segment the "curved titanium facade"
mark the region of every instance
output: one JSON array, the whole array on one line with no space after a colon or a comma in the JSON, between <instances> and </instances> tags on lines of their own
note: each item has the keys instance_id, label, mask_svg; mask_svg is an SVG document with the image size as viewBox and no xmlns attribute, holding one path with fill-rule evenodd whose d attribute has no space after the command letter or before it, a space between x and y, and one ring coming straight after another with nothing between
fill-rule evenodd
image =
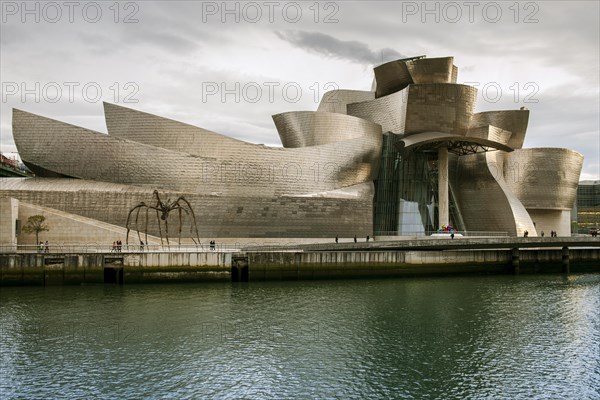
<instances>
[{"instance_id":1,"label":"curved titanium facade","mask_svg":"<svg viewBox=\"0 0 600 400\"><path fill-rule=\"evenodd\" d=\"M527 230L531 236L536 236L536 230L529 215L524 207L509 189L503 178L503 160L501 152L493 151L494 152L480 153L458 157L454 156L450 157L449 179L452 190L459 206L466 230L479 231L498 231L521 236Z\"/></svg>"},{"instance_id":2,"label":"curved titanium facade","mask_svg":"<svg viewBox=\"0 0 600 400\"><path fill-rule=\"evenodd\" d=\"M284 147L270 147L243 142L203 128L108 103L104 104L108 135L13 109L13 135L22 160L44 179L2 181L0 197L10 197L123 226L130 209L142 201L149 202L155 189L168 198L187 197L199 218L202 237L325 237L382 234L420 234L446 223L471 231L501 231L515 236L553 230L569 234L568 214L574 200L583 156L565 149L522 149L530 112L526 109L475 113L476 88L455 83L458 73L451 57L427 59L423 56L393 61L376 67L373 91L335 90L325 93L316 111L292 111L272 116ZM449 181L445 177L447 152L454 153L449 156ZM152 225L150 233L156 235L157 225Z\"/></svg>"},{"instance_id":3,"label":"curved titanium facade","mask_svg":"<svg viewBox=\"0 0 600 400\"><path fill-rule=\"evenodd\" d=\"M348 104L347 109L348 114L379 124L382 128L382 132L392 132L398 134L404 133L404 128L406 116L406 101L407 89L382 97L373 100Z\"/></svg>"},{"instance_id":4,"label":"curved titanium facade","mask_svg":"<svg viewBox=\"0 0 600 400\"><path fill-rule=\"evenodd\" d=\"M453 57L431 58L418 57L409 59L397 60L382 64L374 68L376 87L375 97L377 98L389 95L405 88L409 85L416 84L456 83L457 79L458 70L453 64Z\"/></svg>"},{"instance_id":5,"label":"curved titanium facade","mask_svg":"<svg viewBox=\"0 0 600 400\"><path fill-rule=\"evenodd\" d=\"M378 98L397 92L407 87L408 85L413 83L408 67L405 62L401 60L393 61L378 66L374 68L374 74L376 82L376 86L375 97Z\"/></svg>"},{"instance_id":6,"label":"curved titanium facade","mask_svg":"<svg viewBox=\"0 0 600 400\"><path fill-rule=\"evenodd\" d=\"M23 160L51 171L70 177L126 184L154 185L160 182L160 187L176 190L184 190L189 186L197 186L200 177L196 174L180 174L181 165L186 165L198 169L203 163L211 159L196 159L188 155L171 152L131 141L113 137L58 121L14 109L13 114L13 129L15 142ZM182 179L171 179L179 174Z\"/></svg>"},{"instance_id":7,"label":"curved titanium facade","mask_svg":"<svg viewBox=\"0 0 600 400\"><path fill-rule=\"evenodd\" d=\"M108 134L112 137L126 139L141 143L185 153L198 155L209 152L213 154L218 154L229 150L232 146L236 148L251 151L262 146L245 142L198 127L181 122L113 104L104 102L103 107Z\"/></svg>"},{"instance_id":8,"label":"curved titanium facade","mask_svg":"<svg viewBox=\"0 0 600 400\"><path fill-rule=\"evenodd\" d=\"M476 138L480 139L489 140L500 143L504 145L508 145L512 133L508 131L489 125L478 127L476 128L470 127L467 133L466 137L471 138ZM512 149L509 145L508 148Z\"/></svg>"},{"instance_id":9,"label":"curved titanium facade","mask_svg":"<svg viewBox=\"0 0 600 400\"><path fill-rule=\"evenodd\" d=\"M72 177L118 183L143 185L172 190L196 193L219 193L225 195L235 195L241 191L250 196L261 196L270 194L291 195L332 190L365 182L374 179L378 167L381 139L373 133L379 132L379 126L365 121L365 126L370 126L372 134L320 146L316 152L314 148L282 149L241 143L232 142L220 153L215 151L215 147L206 146L202 131L195 132L188 126L182 130L177 130L182 124L167 120L174 125L170 130L149 132L145 129L154 121L162 118L146 114L144 122L137 125L131 118L127 134L121 133L126 138L134 137L137 141L106 135L35 115L15 110L13 120L16 143L24 159L49 170ZM40 132L52 132L52 141L39 141ZM319 175L319 170L328 170Z\"/></svg>"},{"instance_id":10,"label":"curved titanium facade","mask_svg":"<svg viewBox=\"0 0 600 400\"><path fill-rule=\"evenodd\" d=\"M405 135L409 135L428 131L448 133L465 136L469 128L475 105L477 90L473 86L454 84L419 84L409 86L406 114Z\"/></svg>"},{"instance_id":11,"label":"curved titanium facade","mask_svg":"<svg viewBox=\"0 0 600 400\"><path fill-rule=\"evenodd\" d=\"M542 209L571 210L575 202L579 178L583 163L583 156L579 153L572 150L556 148L533 148L529 149L520 149L510 153L504 154L504 176L509 188L527 209Z\"/></svg>"},{"instance_id":12,"label":"curved titanium facade","mask_svg":"<svg viewBox=\"0 0 600 400\"><path fill-rule=\"evenodd\" d=\"M457 77L457 70L453 63L453 57L445 57L441 58L426 58L418 59L407 62L408 69L412 79L413 83L417 84L424 83L428 84L437 83L456 83Z\"/></svg>"},{"instance_id":13,"label":"curved titanium facade","mask_svg":"<svg viewBox=\"0 0 600 400\"><path fill-rule=\"evenodd\" d=\"M511 137L506 144L513 149L518 149L522 148L528 124L529 116L529 110L524 109L520 110L512 110L490 111L478 113L473 115L470 125L472 128L476 128L490 125L512 133Z\"/></svg>"},{"instance_id":14,"label":"curved titanium facade","mask_svg":"<svg viewBox=\"0 0 600 400\"><path fill-rule=\"evenodd\" d=\"M334 113L347 114L347 105L353 103L372 100L375 98L375 93L370 91L349 90L341 89L333 90L324 93L317 109L318 112L330 112Z\"/></svg>"},{"instance_id":15,"label":"curved titanium facade","mask_svg":"<svg viewBox=\"0 0 600 400\"><path fill-rule=\"evenodd\" d=\"M282 143L285 148L295 148L321 145L339 142L349 139L366 136L371 138L374 146L380 146L381 140L381 127L367 120L346 115L332 113L303 111L305 112L290 112L274 115L273 119Z\"/></svg>"}]
</instances>

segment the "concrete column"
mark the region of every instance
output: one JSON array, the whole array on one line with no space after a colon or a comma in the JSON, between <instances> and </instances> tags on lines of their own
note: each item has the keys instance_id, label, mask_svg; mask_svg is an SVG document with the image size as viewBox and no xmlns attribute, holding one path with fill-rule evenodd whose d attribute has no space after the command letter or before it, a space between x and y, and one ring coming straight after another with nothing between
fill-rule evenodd
<instances>
[{"instance_id":1,"label":"concrete column","mask_svg":"<svg viewBox=\"0 0 600 400\"><path fill-rule=\"evenodd\" d=\"M449 207L448 184L448 150L445 146L438 149L438 202L439 220L438 227L440 228L444 225L449 225Z\"/></svg>"},{"instance_id":2,"label":"concrete column","mask_svg":"<svg viewBox=\"0 0 600 400\"><path fill-rule=\"evenodd\" d=\"M566 274L569 274L570 270L570 259L569 248L567 247L563 247L562 250L562 272Z\"/></svg>"},{"instance_id":3,"label":"concrete column","mask_svg":"<svg viewBox=\"0 0 600 400\"><path fill-rule=\"evenodd\" d=\"M520 262L519 249L514 247L511 251L511 264L513 269L513 273L515 274L519 274L520 270Z\"/></svg>"}]
</instances>

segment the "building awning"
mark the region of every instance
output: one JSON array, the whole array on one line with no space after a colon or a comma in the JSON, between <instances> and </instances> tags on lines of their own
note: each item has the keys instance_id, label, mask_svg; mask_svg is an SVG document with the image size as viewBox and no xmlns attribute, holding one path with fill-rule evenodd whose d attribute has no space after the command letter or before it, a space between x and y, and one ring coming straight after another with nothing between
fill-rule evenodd
<instances>
[{"instance_id":1,"label":"building awning","mask_svg":"<svg viewBox=\"0 0 600 400\"><path fill-rule=\"evenodd\" d=\"M481 138L464 136L438 132L424 132L404 137L394 144L402 152L435 152L440 148L444 147L448 149L448 152L459 155L463 155L490 151L491 150L501 150L507 152L511 152L515 149L501 143Z\"/></svg>"}]
</instances>

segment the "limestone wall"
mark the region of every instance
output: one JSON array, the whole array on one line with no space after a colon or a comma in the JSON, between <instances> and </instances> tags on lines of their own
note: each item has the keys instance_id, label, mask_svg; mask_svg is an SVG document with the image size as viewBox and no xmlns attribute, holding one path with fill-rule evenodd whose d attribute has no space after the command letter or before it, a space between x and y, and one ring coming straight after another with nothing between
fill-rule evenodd
<instances>
[{"instance_id":1,"label":"limestone wall","mask_svg":"<svg viewBox=\"0 0 600 400\"><path fill-rule=\"evenodd\" d=\"M16 198L5 197L0 199L0 244L2 247L0 251L12 251L16 250L17 241L16 222L18 218L19 202Z\"/></svg>"},{"instance_id":2,"label":"limestone wall","mask_svg":"<svg viewBox=\"0 0 600 400\"><path fill-rule=\"evenodd\" d=\"M530 215L532 220L535 224L538 235L539 236L543 230L546 237L550 235L551 231L556 231L558 236L565 237L571 236L571 227L570 210L555 210L533 209L526 209Z\"/></svg>"},{"instance_id":3,"label":"limestone wall","mask_svg":"<svg viewBox=\"0 0 600 400\"><path fill-rule=\"evenodd\" d=\"M29 217L35 215L43 215L46 219L46 224L50 231L39 232L39 241L48 241L50 245L54 246L65 243L73 244L77 243L86 244L95 244L107 246L111 246L114 241L120 240L125 244L126 233L126 229L122 227L110 224L58 210L36 205L20 202L19 207L19 218L24 226ZM35 234L26 234L23 231L19 236L18 245L35 245ZM160 239L148 236L148 244L160 244ZM132 243L138 244L137 239ZM130 236L133 241L133 235Z\"/></svg>"},{"instance_id":4,"label":"limestone wall","mask_svg":"<svg viewBox=\"0 0 600 400\"><path fill-rule=\"evenodd\" d=\"M212 195L184 194L195 212L200 236L209 238L232 237L260 238L265 237L287 238L322 237L332 238L338 235L347 237L372 235L372 207L373 189L372 184L365 184L351 196L331 192L325 196L304 197L290 196L255 198L242 196L230 198L216 194ZM54 178L26 179L1 180L0 198L12 196L30 204L40 205L94 219L125 228L129 210L141 202L153 203L152 190L133 186ZM148 232L155 236L159 236L156 213L149 213ZM177 212L172 212L169 219L170 237L174 237L178 224ZM170 199L172 203L183 193L160 191L163 201ZM182 234L186 237L190 237L191 218L185 216ZM321 170L321 179L327 179L327 170ZM140 223L145 219L145 212L141 212Z\"/></svg>"}]
</instances>

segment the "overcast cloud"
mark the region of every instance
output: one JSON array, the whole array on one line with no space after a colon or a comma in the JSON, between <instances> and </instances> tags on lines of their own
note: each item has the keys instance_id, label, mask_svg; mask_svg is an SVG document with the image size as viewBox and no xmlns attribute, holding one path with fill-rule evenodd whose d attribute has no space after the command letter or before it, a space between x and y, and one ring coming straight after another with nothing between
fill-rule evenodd
<instances>
[{"instance_id":1,"label":"overcast cloud","mask_svg":"<svg viewBox=\"0 0 600 400\"><path fill-rule=\"evenodd\" d=\"M363 90L371 89L372 67L392 59L418 55L433 57L454 56L459 70L459 83L471 83L479 88L477 110L514 109L525 106L532 110L525 147L567 147L582 153L585 158L582 179L600 179L600 149L599 116L600 103L599 10L598 1L556 1L494 2L383 2L361 1L311 2L266 2L122 1L72 2L41 2L1 1L2 17L0 28L0 79L2 83L2 103L0 109L0 151L15 152L11 126L12 108L18 108L106 133L102 100L187 122L250 142L281 145L270 115L293 110L315 110L323 93L336 87Z\"/></svg>"},{"instance_id":2,"label":"overcast cloud","mask_svg":"<svg viewBox=\"0 0 600 400\"><path fill-rule=\"evenodd\" d=\"M386 48L376 52L370 49L367 44L357 41L343 41L329 35L318 32L296 31L287 31L283 32L275 32L279 38L307 51L331 57L338 58L369 65L400 59L407 57L392 49Z\"/></svg>"}]
</instances>

